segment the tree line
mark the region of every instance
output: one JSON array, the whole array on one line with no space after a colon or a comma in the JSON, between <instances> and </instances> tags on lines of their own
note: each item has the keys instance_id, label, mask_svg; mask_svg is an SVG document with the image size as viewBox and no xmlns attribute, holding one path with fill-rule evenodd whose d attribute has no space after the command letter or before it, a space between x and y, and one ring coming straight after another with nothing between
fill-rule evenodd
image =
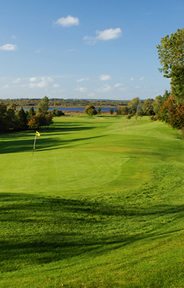
<instances>
[{"instance_id":1,"label":"tree line","mask_svg":"<svg viewBox=\"0 0 184 288\"><path fill-rule=\"evenodd\" d=\"M49 107L57 107L61 106L68 107L86 107L87 105L100 106L105 107L112 106L125 105L130 101L126 100L95 100L89 99L91 100L85 99L65 99L55 98L51 98L48 103ZM1 102L7 106L13 105L17 107L37 107L39 104L41 100L42 99L36 99L22 98L20 99L2 99Z\"/></svg>"},{"instance_id":2,"label":"tree line","mask_svg":"<svg viewBox=\"0 0 184 288\"><path fill-rule=\"evenodd\" d=\"M30 108L29 111L25 111L22 107L18 110L16 110L16 105L12 105L6 106L5 104L1 103L0 104L0 132L17 131L29 129L37 129L43 126L48 126L54 122L52 121L53 115L50 113L48 113L48 101L49 103L48 97L45 96L39 103L38 108L37 106L37 111L35 112L33 107Z\"/></svg>"}]
</instances>

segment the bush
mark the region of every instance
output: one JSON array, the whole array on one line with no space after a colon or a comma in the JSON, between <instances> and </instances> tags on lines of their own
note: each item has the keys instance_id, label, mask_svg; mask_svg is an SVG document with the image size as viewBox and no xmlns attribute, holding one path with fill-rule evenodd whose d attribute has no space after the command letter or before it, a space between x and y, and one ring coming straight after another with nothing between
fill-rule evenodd
<instances>
[{"instance_id":1,"label":"bush","mask_svg":"<svg viewBox=\"0 0 184 288\"><path fill-rule=\"evenodd\" d=\"M90 117L97 114L97 112L94 106L93 105L89 105L87 106L86 106L85 110L84 110L86 114L88 114Z\"/></svg>"}]
</instances>

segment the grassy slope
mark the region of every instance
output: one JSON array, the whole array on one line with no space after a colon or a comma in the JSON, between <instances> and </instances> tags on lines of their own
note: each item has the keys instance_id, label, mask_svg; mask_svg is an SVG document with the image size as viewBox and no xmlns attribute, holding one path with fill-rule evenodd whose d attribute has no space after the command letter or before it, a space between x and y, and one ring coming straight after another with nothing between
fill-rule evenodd
<instances>
[{"instance_id":1,"label":"grassy slope","mask_svg":"<svg viewBox=\"0 0 184 288\"><path fill-rule=\"evenodd\" d=\"M1 210L0 251L2 251L0 268L2 272L0 282L0 287L59 287L63 284L67 287L184 287L183 246L184 235L183 231L184 177L184 142L180 139L177 131L172 130L159 121L151 123L145 118L136 125L134 118L128 122L123 117L97 117L92 119L83 116L79 117L65 117L56 119L53 128L42 132L38 139L34 156L31 150L34 136L31 132L2 135L0 143L0 163L1 181L0 190Z\"/></svg>"}]
</instances>

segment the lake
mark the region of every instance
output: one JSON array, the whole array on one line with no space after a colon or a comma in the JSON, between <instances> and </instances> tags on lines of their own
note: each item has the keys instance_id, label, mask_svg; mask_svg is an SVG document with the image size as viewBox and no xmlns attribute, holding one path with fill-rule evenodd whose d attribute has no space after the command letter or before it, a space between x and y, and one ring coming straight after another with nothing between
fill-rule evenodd
<instances>
[{"instance_id":1,"label":"lake","mask_svg":"<svg viewBox=\"0 0 184 288\"><path fill-rule=\"evenodd\" d=\"M51 111L56 108L60 111L62 110L63 111L81 111L81 112L85 110L85 107L51 107L47 110L50 111ZM109 112L111 108L113 108L115 112L115 110L119 107L101 107L101 111L104 112ZM24 110L28 110L31 108L29 107L23 107ZM34 107L33 107L35 111L38 108ZM95 107L96 109L99 107Z\"/></svg>"}]
</instances>

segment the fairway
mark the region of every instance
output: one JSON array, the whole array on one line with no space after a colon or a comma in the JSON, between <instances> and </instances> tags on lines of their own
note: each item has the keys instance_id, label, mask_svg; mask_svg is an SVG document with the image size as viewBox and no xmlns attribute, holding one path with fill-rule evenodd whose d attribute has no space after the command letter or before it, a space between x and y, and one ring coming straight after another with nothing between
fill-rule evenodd
<instances>
[{"instance_id":1,"label":"fairway","mask_svg":"<svg viewBox=\"0 0 184 288\"><path fill-rule=\"evenodd\" d=\"M1 213L0 220L0 249L1 253L0 264L0 287L146 287L184 287L184 227L183 223L184 211L184 141L177 130L172 129L162 122L151 122L147 116L142 117L137 124L134 116L129 120L121 116L99 116L89 117L85 115L71 117L54 117L54 124L48 128L39 131L41 136L37 137L36 148L33 154L33 144L35 131L27 131L0 135L0 208Z\"/></svg>"}]
</instances>

